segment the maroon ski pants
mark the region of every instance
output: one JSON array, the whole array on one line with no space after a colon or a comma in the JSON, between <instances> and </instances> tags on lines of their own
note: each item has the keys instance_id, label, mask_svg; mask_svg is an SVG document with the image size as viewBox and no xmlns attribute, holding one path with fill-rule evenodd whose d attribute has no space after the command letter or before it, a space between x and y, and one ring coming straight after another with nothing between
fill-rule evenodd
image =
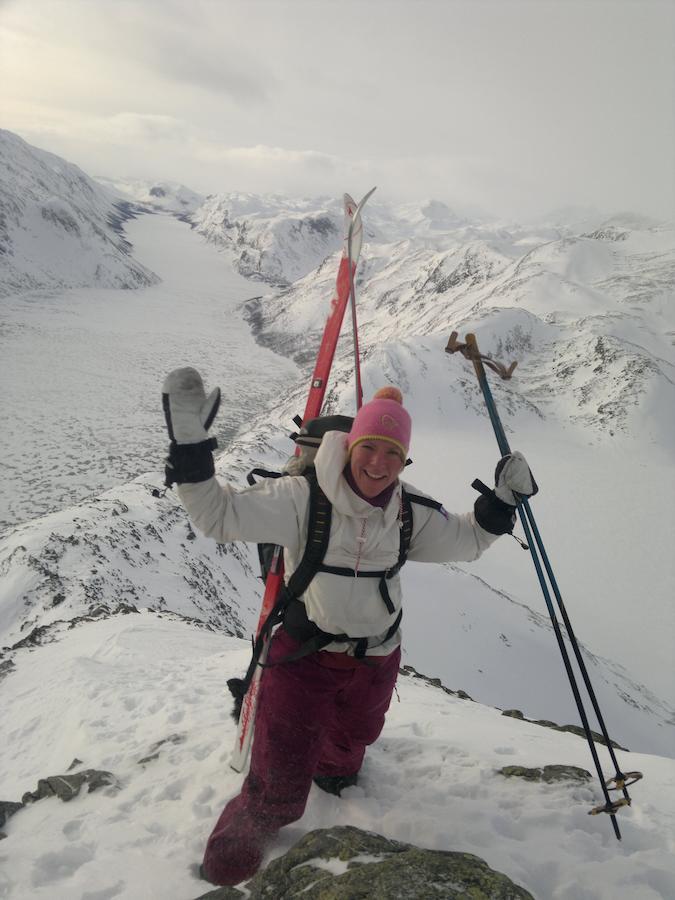
<instances>
[{"instance_id":1,"label":"maroon ski pants","mask_svg":"<svg viewBox=\"0 0 675 900\"><path fill-rule=\"evenodd\" d=\"M259 866L266 846L281 827L302 817L314 775L350 775L359 772L366 749L381 733L398 673L401 652L399 648L387 657L369 658L373 664L359 663L351 667L344 667L344 655L321 652L267 669L262 680L249 773L243 784L241 793L227 804L208 840L203 863L204 875L215 884L236 884L253 875ZM300 645L281 628L274 636L268 661L273 662L287 656Z\"/></svg>"}]
</instances>

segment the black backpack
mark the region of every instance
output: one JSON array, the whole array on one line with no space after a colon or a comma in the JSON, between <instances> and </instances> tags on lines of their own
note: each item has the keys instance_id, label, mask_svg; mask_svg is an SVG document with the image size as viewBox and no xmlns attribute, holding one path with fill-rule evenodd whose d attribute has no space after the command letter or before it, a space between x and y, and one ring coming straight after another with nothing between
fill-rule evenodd
<instances>
[{"instance_id":1,"label":"black backpack","mask_svg":"<svg viewBox=\"0 0 675 900\"><path fill-rule=\"evenodd\" d=\"M254 642L251 662L244 679L230 679L227 684L235 700L234 718L238 721L241 704L255 672L264 644L277 624L283 623L287 632L302 644L298 649L273 665L298 659L315 652L334 642L349 642L354 644L354 658L365 659L369 638L353 638L346 634L333 634L323 631L307 617L305 605L300 599L317 573L322 572L343 576L377 578L382 599L390 613L396 611L387 588L387 581L398 573L406 561L413 530L413 502L440 510L441 504L429 498L411 494L403 488L399 554L397 562L387 570L355 573L354 569L326 566L323 562L330 538L332 504L318 484L313 464L314 458L325 433L337 430L349 433L353 420L345 415L314 418L291 437L301 449L300 455L290 460L289 471L281 473L256 468L249 473L247 480L252 486L258 477L305 477L310 493L307 537L303 557L283 588L276 603ZM267 577L275 547L270 544L260 544L258 550L263 580ZM402 617L402 609L381 642L386 643L398 630Z\"/></svg>"}]
</instances>

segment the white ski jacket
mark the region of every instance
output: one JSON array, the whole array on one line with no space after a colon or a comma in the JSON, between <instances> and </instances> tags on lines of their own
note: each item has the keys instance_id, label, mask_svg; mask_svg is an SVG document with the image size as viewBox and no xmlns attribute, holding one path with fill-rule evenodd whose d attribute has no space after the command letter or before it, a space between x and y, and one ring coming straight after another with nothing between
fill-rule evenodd
<instances>
[{"instance_id":1,"label":"white ski jacket","mask_svg":"<svg viewBox=\"0 0 675 900\"><path fill-rule=\"evenodd\" d=\"M274 543L284 547L284 566L288 577L296 569L302 557L308 529L309 487L305 477L290 476L277 479L268 479L255 486L237 490L212 478L200 483L179 485L178 493L196 527L205 535L221 543L239 540L258 543ZM342 473L347 463L346 434L330 431L324 436L315 461L317 480L333 507L329 545L323 563L328 566L349 568L360 572L385 570L397 564L400 542L401 483L397 483L393 495L385 508L374 507L353 492ZM368 655L389 655L401 641L400 629L384 643L384 636L395 621L402 602L399 574L386 581L395 612L388 613L378 587L379 579L350 577L318 572L302 597L309 618L324 632L370 638ZM477 524L473 512L457 515L413 503L413 529L407 560L421 562L472 561L498 538ZM333 642L324 649L336 652L350 651L354 645ZM422 493L405 482L406 491L416 494Z\"/></svg>"}]
</instances>

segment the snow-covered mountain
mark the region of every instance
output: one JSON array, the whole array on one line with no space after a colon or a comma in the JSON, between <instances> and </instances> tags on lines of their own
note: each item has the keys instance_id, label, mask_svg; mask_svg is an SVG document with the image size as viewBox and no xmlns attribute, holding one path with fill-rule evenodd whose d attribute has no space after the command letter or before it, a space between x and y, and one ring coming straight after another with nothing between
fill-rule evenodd
<instances>
[{"instance_id":1,"label":"snow-covered mountain","mask_svg":"<svg viewBox=\"0 0 675 900\"><path fill-rule=\"evenodd\" d=\"M4 312L9 334L30 336L18 351L1 335L0 370L9 411L2 439L10 513L0 544L0 674L4 697L33 697L51 670L64 674L44 695L40 713L19 704L5 707L12 750L0 772L0 796L10 800L34 778L66 769L72 756L119 771L121 798L106 820L105 845L121 848L115 823L129 813L129 796L144 798L147 833L162 839L157 823L193 812L201 830L188 851L197 856L210 819L235 781L224 777L231 734L227 699L213 706L213 693L243 668L260 595L255 549L243 545L218 547L195 533L174 495L152 496L160 484L164 435L158 391L167 369L189 363L202 368L208 388L221 384L225 400L213 430L221 441L218 475L239 485L254 464L277 468L289 454L292 416L303 409L307 380L333 288L341 239L341 202L232 194L208 198L187 226L169 188L165 208L125 223L126 234L165 282L134 294L131 306L112 290L85 297L73 290L52 306L27 305L8 288ZM443 351L450 331L475 331L482 349L519 365L510 383L493 380L493 391L512 445L526 452L542 489L533 504L612 737L633 752L621 760L667 780L671 761L639 758L637 752L673 755L675 728L671 689L675 566L672 556L675 429L673 410L675 239L673 227L632 215L585 217L579 229L559 215L531 226L464 220L438 203L368 207L357 289L366 397L386 381L400 385L414 421L413 460L405 478L459 512L472 506L474 476L489 482L498 454L471 366ZM630 837L619 871L638 863L634 881L621 880L608 823L561 811L563 797L553 794L545 815L496 787L493 769L498 758L535 764L590 760L580 738L499 716L500 710L519 708L527 719L579 724L529 558L506 537L472 566L406 566L405 662L474 698L418 715L419 695L402 686L402 705L372 756L372 783L339 809L314 798L299 833L338 815L403 839L411 837L409 811L395 813L402 795L430 797L450 778L450 806L462 797L461 823L439 830L435 811L423 829L426 843L478 852L541 897L544 884L559 897L615 898L626 884L665 897L672 878L665 839L673 820L667 797L650 788L625 815ZM9 897L26 888L54 897L113 890L103 848L90 835L104 802L88 800L80 826L63 817L63 833L77 839L67 865L41 851L36 870L27 852L10 876ZM352 345L347 332L339 344L327 405L330 411L353 412ZM148 789L129 760L156 742L166 742L160 775ZM40 841L50 825L38 806L18 813L4 830ZM58 358L78 361L73 373L48 356L47 341L64 315ZM523 859L521 841L537 841L543 829L536 866ZM564 874L554 849L563 843L575 872ZM224 271L224 263L268 286L250 285ZM136 883L117 883L119 896L143 896ZM131 458L124 484L105 480ZM411 787L391 778L391 752ZM96 863L96 884L82 882L86 863ZM175 842L165 846L187 866ZM31 344L40 348L24 371Z\"/></svg>"},{"instance_id":2,"label":"snow-covered mountain","mask_svg":"<svg viewBox=\"0 0 675 900\"><path fill-rule=\"evenodd\" d=\"M475 329L483 348L519 361L518 380L493 386L506 425L526 447L541 447L536 469L549 500L553 529L569 489L566 480L556 483L564 465L553 447L560 439L582 496L607 464L597 453L647 453L652 461L672 452L663 427L642 409L642 393L673 391L666 364L667 346L655 353L652 367L618 386L637 401L616 408L609 424L601 415L582 416L584 377L599 393L587 402L592 411L616 386L592 371L600 365L595 349L620 331L616 313L601 315L603 301L610 310L613 298L596 291L596 315L587 323L564 292L591 291L582 277L607 279L613 264L644 272L633 258L631 243L665 241L660 230L621 241L621 260L606 256L607 242L596 238L561 239L520 255L505 233L464 244L451 233L443 238L451 247L440 253L435 235L429 248L425 230L404 244L368 242L358 283L366 394L386 379L401 385L415 420L416 444L410 480L459 509L468 508L473 496L434 463L434 445L447 445L466 485L476 473L487 479L496 455L489 432L478 436L484 414L477 386L461 360L442 353L450 328ZM241 636L251 627L260 596L255 553L242 546L219 548L195 534L171 494L156 500L149 491L162 480L159 471L58 513L17 526L0 545L0 563L8 577L0 606L3 644L16 648L8 657L59 632L58 622L115 612L121 604L174 612ZM502 708L520 707L528 717L574 722L576 714L557 656L550 653L554 640L549 623L538 614L536 586L523 585L521 561L515 550L499 548L473 567L410 567L404 574L412 596L427 596L424 615L406 617L406 647L413 665L429 664L448 681L454 680L473 697ZM336 256L289 289L249 301L244 309L266 347L295 356L301 366L309 365L327 310L316 298L330 296L336 271ZM672 709L646 683L607 658L604 648L586 652L608 720L619 724L616 739L630 747L668 752L675 744ZM218 462L222 476L243 484L243 474L258 463L277 467L287 454L291 418L303 404L304 382L299 381L275 405L250 417ZM328 405L334 411L352 408L350 340L340 343ZM603 499L604 509L583 516L592 542L597 525L619 513L631 490L629 485ZM673 582L664 559L652 589L655 603L666 598ZM161 461L162 427L158 405L144 445L156 445L157 465ZM636 330L626 325L632 337L622 354L646 354L660 339L650 318L651 344L635 347ZM539 279L559 282L558 307L547 310ZM208 365L226 389L234 383L226 364L215 359ZM449 637L438 643L428 641L428 627L435 614ZM129 457L129 444L142 421L135 421L119 451ZM557 381L561 356L576 378ZM225 401L223 426L236 411L233 397ZM599 590L598 573L588 566L587 585ZM574 506L567 511L569 530L579 532ZM205 310L188 272L192 300ZM548 673L544 679L531 679L532 670ZM623 467L616 462L612 470L622 480ZM451 442L443 432L452 423ZM449 608L441 598L455 597ZM518 300L510 295L520 283ZM528 657L525 668L514 662ZM623 544L621 525L614 526Z\"/></svg>"},{"instance_id":3,"label":"snow-covered mountain","mask_svg":"<svg viewBox=\"0 0 675 900\"><path fill-rule=\"evenodd\" d=\"M262 197L242 192L208 197L203 206L193 215L192 220L198 232L211 242L233 254L238 271L246 277L276 285L285 286L314 270L324 259L342 245L342 205L335 200L325 201L294 201L275 195Z\"/></svg>"},{"instance_id":4,"label":"snow-covered mountain","mask_svg":"<svg viewBox=\"0 0 675 900\"><path fill-rule=\"evenodd\" d=\"M94 180L104 186L109 192L137 205L147 211L154 211L167 212L180 217L188 218L204 204L205 198L184 185L174 182L159 181L151 182L134 179L114 179L98 176Z\"/></svg>"},{"instance_id":5,"label":"snow-covered mountain","mask_svg":"<svg viewBox=\"0 0 675 900\"><path fill-rule=\"evenodd\" d=\"M647 438L668 455L675 451L675 429L670 410L675 399L675 310L672 303L675 280L675 226L622 216L605 220L592 233L536 242L536 230L528 239L486 226L461 227L447 231L429 241L424 234L402 241L371 241L358 275L359 319L366 359L386 344L415 341L428 335L448 335L453 330L476 330L484 352L518 358L518 391L507 391L513 403L529 408L535 415L586 428L589 434ZM307 336L320 333L323 311L314 298L331 293L337 255L276 299L265 296L250 303L248 312L261 340L270 345L275 335L284 335L286 351L296 338L298 359L303 359Z\"/></svg>"},{"instance_id":6,"label":"snow-covered mountain","mask_svg":"<svg viewBox=\"0 0 675 900\"><path fill-rule=\"evenodd\" d=\"M132 212L76 166L52 154L31 146L10 131L0 130L0 296L36 290L99 286L131 289L156 283L157 277L133 258L131 246L123 235L122 224Z\"/></svg>"}]
</instances>

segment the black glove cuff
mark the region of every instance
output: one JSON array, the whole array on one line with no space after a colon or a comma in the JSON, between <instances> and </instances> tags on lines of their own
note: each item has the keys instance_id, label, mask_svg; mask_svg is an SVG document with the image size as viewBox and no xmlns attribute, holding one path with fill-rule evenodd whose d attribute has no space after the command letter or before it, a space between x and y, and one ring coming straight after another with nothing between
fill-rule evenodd
<instances>
[{"instance_id":1,"label":"black glove cuff","mask_svg":"<svg viewBox=\"0 0 675 900\"><path fill-rule=\"evenodd\" d=\"M490 533L497 535L512 533L516 521L515 508L501 500L491 489L488 493L481 493L474 505L474 514L477 522L482 528Z\"/></svg>"},{"instance_id":2,"label":"black glove cuff","mask_svg":"<svg viewBox=\"0 0 675 900\"><path fill-rule=\"evenodd\" d=\"M165 468L165 484L169 489L173 484L198 483L207 480L215 474L215 470L212 452L217 446L217 441L214 437L196 444L179 444L171 442Z\"/></svg>"}]
</instances>

